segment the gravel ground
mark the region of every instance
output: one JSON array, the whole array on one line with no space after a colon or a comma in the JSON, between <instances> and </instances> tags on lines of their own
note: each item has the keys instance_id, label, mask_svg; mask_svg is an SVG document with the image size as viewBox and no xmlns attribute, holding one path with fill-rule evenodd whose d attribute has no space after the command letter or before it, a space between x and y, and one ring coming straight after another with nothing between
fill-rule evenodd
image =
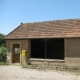
<instances>
[{"instance_id":1,"label":"gravel ground","mask_svg":"<svg viewBox=\"0 0 80 80\"><path fill-rule=\"evenodd\" d=\"M61 71L49 70L43 70L29 69L23 68L20 66L9 65L7 66L0 66L0 80L80 80L80 75L78 75L68 72Z\"/></svg>"}]
</instances>

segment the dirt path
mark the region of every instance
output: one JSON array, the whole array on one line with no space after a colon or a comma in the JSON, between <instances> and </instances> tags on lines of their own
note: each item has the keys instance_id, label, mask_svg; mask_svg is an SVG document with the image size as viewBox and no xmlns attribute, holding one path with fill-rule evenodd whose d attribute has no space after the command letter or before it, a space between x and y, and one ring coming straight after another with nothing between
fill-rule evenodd
<instances>
[{"instance_id":1,"label":"dirt path","mask_svg":"<svg viewBox=\"0 0 80 80\"><path fill-rule=\"evenodd\" d=\"M23 68L20 66L8 65L10 66L0 66L0 80L80 80L80 75L72 74L68 72L64 72L51 70L45 70L47 71L43 70L39 70L31 69L27 69Z\"/></svg>"}]
</instances>

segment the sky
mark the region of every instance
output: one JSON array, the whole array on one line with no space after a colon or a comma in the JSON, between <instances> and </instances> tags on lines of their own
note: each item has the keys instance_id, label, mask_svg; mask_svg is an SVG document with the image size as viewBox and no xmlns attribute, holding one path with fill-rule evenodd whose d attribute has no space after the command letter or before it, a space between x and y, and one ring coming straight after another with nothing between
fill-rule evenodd
<instances>
[{"instance_id":1,"label":"sky","mask_svg":"<svg viewBox=\"0 0 80 80\"><path fill-rule=\"evenodd\" d=\"M47 21L54 20L58 20L71 19L80 18L80 0L0 0L0 33L7 35L9 33L17 27L22 23L38 22Z\"/></svg>"}]
</instances>

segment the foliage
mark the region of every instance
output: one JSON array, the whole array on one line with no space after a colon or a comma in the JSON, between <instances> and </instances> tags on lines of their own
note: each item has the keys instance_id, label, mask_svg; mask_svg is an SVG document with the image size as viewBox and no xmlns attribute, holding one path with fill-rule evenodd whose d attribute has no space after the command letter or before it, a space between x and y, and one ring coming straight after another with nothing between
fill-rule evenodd
<instances>
[{"instance_id":1,"label":"foliage","mask_svg":"<svg viewBox=\"0 0 80 80\"><path fill-rule=\"evenodd\" d=\"M2 46L0 48L0 56L6 56L6 47Z\"/></svg>"},{"instance_id":2,"label":"foliage","mask_svg":"<svg viewBox=\"0 0 80 80\"><path fill-rule=\"evenodd\" d=\"M5 35L4 35L0 33L0 64L5 64L6 60L6 43L3 39Z\"/></svg>"},{"instance_id":3,"label":"foliage","mask_svg":"<svg viewBox=\"0 0 80 80\"><path fill-rule=\"evenodd\" d=\"M6 65L6 62L2 62L4 61L0 62L0 65Z\"/></svg>"},{"instance_id":4,"label":"foliage","mask_svg":"<svg viewBox=\"0 0 80 80\"><path fill-rule=\"evenodd\" d=\"M0 62L6 62L6 47L1 46L0 49Z\"/></svg>"},{"instance_id":5,"label":"foliage","mask_svg":"<svg viewBox=\"0 0 80 80\"><path fill-rule=\"evenodd\" d=\"M5 35L0 33L0 46L6 46L6 43L3 39Z\"/></svg>"}]
</instances>

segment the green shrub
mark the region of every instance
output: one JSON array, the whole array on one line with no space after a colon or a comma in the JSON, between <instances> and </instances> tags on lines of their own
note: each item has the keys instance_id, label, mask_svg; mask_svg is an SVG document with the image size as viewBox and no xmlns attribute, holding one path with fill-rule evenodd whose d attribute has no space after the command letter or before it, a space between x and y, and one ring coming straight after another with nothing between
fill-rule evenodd
<instances>
[{"instance_id":1,"label":"green shrub","mask_svg":"<svg viewBox=\"0 0 80 80\"><path fill-rule=\"evenodd\" d=\"M1 46L0 49L0 55L2 56L6 56L6 47Z\"/></svg>"},{"instance_id":2,"label":"green shrub","mask_svg":"<svg viewBox=\"0 0 80 80\"><path fill-rule=\"evenodd\" d=\"M6 61L6 47L0 46L0 61Z\"/></svg>"},{"instance_id":3,"label":"green shrub","mask_svg":"<svg viewBox=\"0 0 80 80\"><path fill-rule=\"evenodd\" d=\"M6 65L6 62L0 62L0 65Z\"/></svg>"}]
</instances>

